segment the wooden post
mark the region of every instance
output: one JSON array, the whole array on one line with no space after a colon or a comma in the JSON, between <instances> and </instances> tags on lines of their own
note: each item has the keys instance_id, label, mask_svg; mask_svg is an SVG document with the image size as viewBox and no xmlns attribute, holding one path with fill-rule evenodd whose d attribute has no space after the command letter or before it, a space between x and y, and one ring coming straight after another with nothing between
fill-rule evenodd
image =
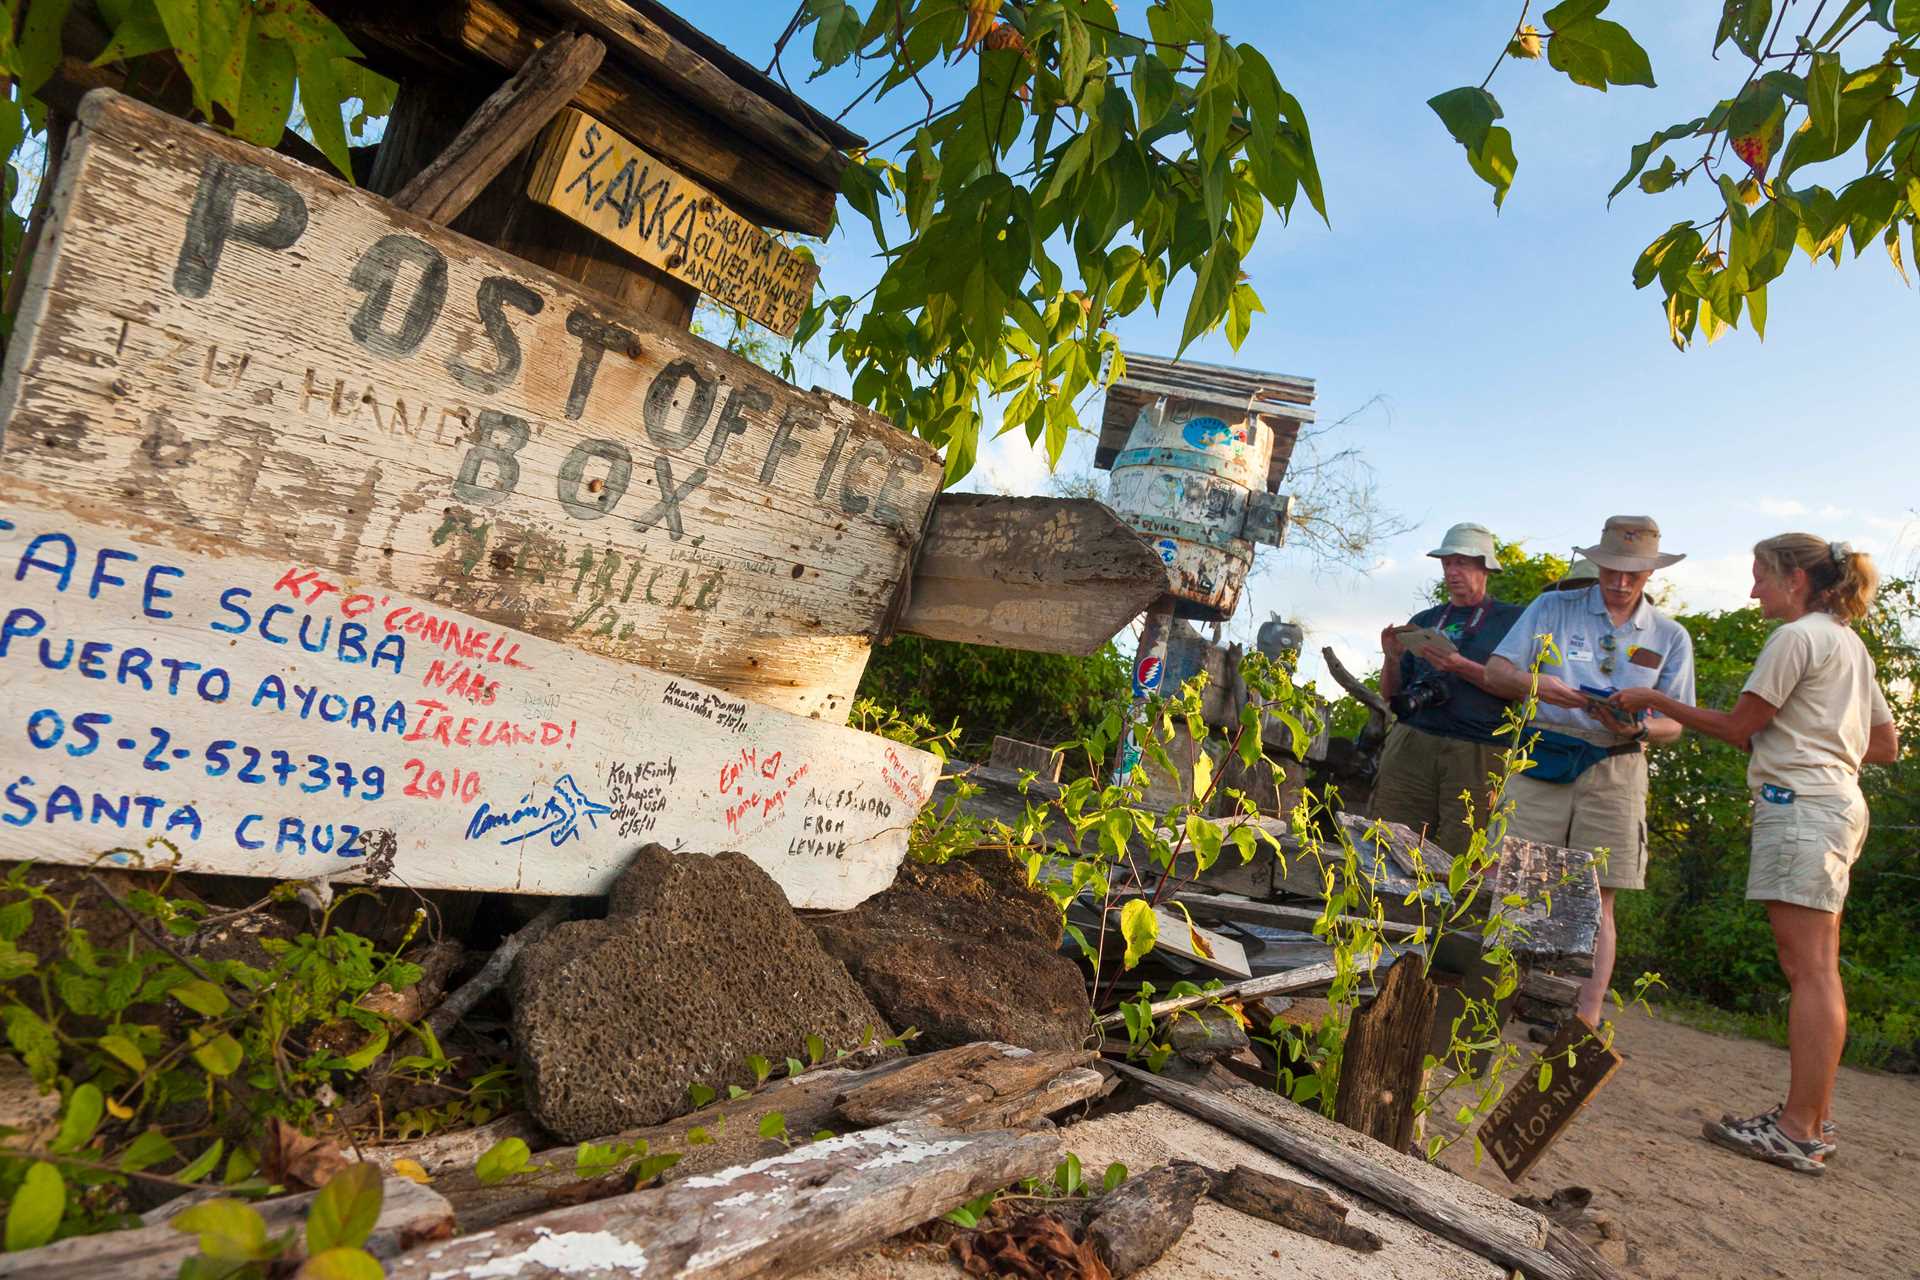
<instances>
[{"instance_id":1,"label":"wooden post","mask_svg":"<svg viewBox=\"0 0 1920 1280\"><path fill-rule=\"evenodd\" d=\"M1335 1119L1399 1152L1408 1150L1414 1137L1414 1106L1425 1077L1423 1063L1439 991L1424 975L1424 956L1406 953L1389 970L1374 1000L1352 1016L1341 1058Z\"/></svg>"},{"instance_id":2,"label":"wooden post","mask_svg":"<svg viewBox=\"0 0 1920 1280\"><path fill-rule=\"evenodd\" d=\"M1147 699L1160 690L1165 672L1168 643L1174 618L1175 603L1171 596L1164 596L1147 611L1134 662L1132 680L1132 704L1128 713L1129 727L1118 749L1116 763L1115 782L1123 782L1141 762L1142 752L1134 736L1133 726L1143 721Z\"/></svg>"}]
</instances>

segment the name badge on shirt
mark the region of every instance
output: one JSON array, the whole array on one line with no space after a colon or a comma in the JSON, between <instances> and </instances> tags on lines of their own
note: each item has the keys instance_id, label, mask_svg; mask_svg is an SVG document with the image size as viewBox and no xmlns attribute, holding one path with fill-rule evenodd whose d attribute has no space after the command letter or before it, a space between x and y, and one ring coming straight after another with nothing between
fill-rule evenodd
<instances>
[{"instance_id":1,"label":"name badge on shirt","mask_svg":"<svg viewBox=\"0 0 1920 1280\"><path fill-rule=\"evenodd\" d=\"M1594 662L1594 651L1589 647L1579 647L1577 642L1568 646L1565 655L1565 661L1570 663L1575 662Z\"/></svg>"}]
</instances>

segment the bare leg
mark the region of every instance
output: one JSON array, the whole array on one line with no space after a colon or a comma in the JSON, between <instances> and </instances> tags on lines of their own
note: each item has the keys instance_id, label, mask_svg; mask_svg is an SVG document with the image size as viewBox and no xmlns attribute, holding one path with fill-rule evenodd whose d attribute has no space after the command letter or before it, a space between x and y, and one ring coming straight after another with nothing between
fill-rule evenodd
<instances>
[{"instance_id":1,"label":"bare leg","mask_svg":"<svg viewBox=\"0 0 1920 1280\"><path fill-rule=\"evenodd\" d=\"M1776 940L1780 963L1791 989L1789 1020L1790 1086L1780 1126L1791 1136L1804 1142L1818 1138L1820 1122L1830 1115L1833 1089L1846 1034L1846 1004L1838 966L1838 914L1771 900L1766 904Z\"/></svg>"},{"instance_id":2,"label":"bare leg","mask_svg":"<svg viewBox=\"0 0 1920 1280\"><path fill-rule=\"evenodd\" d=\"M1615 888L1601 887L1600 892L1600 916L1593 957L1592 975L1583 983L1578 997L1577 1012L1590 1024L1597 1027L1602 1019L1616 956L1616 933L1614 917Z\"/></svg>"}]
</instances>

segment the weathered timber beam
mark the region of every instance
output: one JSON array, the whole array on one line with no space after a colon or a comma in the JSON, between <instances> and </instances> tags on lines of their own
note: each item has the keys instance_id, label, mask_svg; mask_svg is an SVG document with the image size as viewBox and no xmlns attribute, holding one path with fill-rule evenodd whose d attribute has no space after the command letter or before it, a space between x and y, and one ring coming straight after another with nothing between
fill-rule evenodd
<instances>
[{"instance_id":1,"label":"weathered timber beam","mask_svg":"<svg viewBox=\"0 0 1920 1280\"><path fill-rule=\"evenodd\" d=\"M1405 954L1391 966L1374 1000L1352 1015L1341 1055L1335 1118L1344 1125L1372 1137L1395 1151L1409 1151L1415 1135L1415 1104L1426 1076L1423 1065L1440 991L1425 975L1425 956Z\"/></svg>"},{"instance_id":2,"label":"weathered timber beam","mask_svg":"<svg viewBox=\"0 0 1920 1280\"><path fill-rule=\"evenodd\" d=\"M1187 906L1197 918L1238 921L1309 930L1322 918L1322 913L1312 908L1249 901L1206 893L1183 891L1173 895L1175 900ZM1416 933L1420 927L1395 921L1378 922L1349 916L1336 916L1335 923L1380 929L1383 937L1405 939Z\"/></svg>"},{"instance_id":3,"label":"weathered timber beam","mask_svg":"<svg viewBox=\"0 0 1920 1280\"><path fill-rule=\"evenodd\" d=\"M537 0L538 4L561 22L576 22L603 38L620 58L653 75L735 129L778 154L823 183L837 187L848 159L828 138L725 73L695 49L677 39L653 16L615 0Z\"/></svg>"},{"instance_id":4,"label":"weathered timber beam","mask_svg":"<svg viewBox=\"0 0 1920 1280\"><path fill-rule=\"evenodd\" d=\"M1153 1002L1149 1007L1154 1018L1218 1001L1230 999L1246 1000L1301 991L1333 980L1339 975L1335 964L1325 963L1268 975L1224 986L1215 990ZM1124 1023L1124 1014L1116 1012L1101 1018L1100 1025L1109 1026Z\"/></svg>"},{"instance_id":5,"label":"weathered timber beam","mask_svg":"<svg viewBox=\"0 0 1920 1280\"><path fill-rule=\"evenodd\" d=\"M1348 1208L1319 1187L1281 1178L1242 1164L1230 1170L1209 1170L1211 1181L1209 1196L1217 1202L1291 1230L1362 1252L1377 1252L1384 1243L1376 1233L1347 1223Z\"/></svg>"},{"instance_id":6,"label":"weathered timber beam","mask_svg":"<svg viewBox=\"0 0 1920 1280\"><path fill-rule=\"evenodd\" d=\"M1479 1221L1368 1156L1297 1132L1274 1118L1253 1112L1223 1097L1180 1084L1116 1061L1108 1066L1141 1086L1149 1095L1374 1202L1429 1231L1505 1267L1516 1269L1531 1280L1581 1280L1575 1269L1543 1249L1527 1245Z\"/></svg>"},{"instance_id":7,"label":"weathered timber beam","mask_svg":"<svg viewBox=\"0 0 1920 1280\"><path fill-rule=\"evenodd\" d=\"M1063 1149L1059 1134L1000 1131L966 1134L931 1126L900 1125L854 1133L802 1146L779 1156L668 1186L542 1214L397 1258L387 1269L389 1280L469 1280L538 1271L572 1276L687 1277L691 1280L733 1280L790 1275L914 1227L979 1195L1052 1170Z\"/></svg>"},{"instance_id":8,"label":"weathered timber beam","mask_svg":"<svg viewBox=\"0 0 1920 1280\"><path fill-rule=\"evenodd\" d=\"M596 73L607 50L597 38L579 33L563 33L541 47L498 89L484 101L444 151L419 172L391 199L394 205L444 225L455 219Z\"/></svg>"}]
</instances>

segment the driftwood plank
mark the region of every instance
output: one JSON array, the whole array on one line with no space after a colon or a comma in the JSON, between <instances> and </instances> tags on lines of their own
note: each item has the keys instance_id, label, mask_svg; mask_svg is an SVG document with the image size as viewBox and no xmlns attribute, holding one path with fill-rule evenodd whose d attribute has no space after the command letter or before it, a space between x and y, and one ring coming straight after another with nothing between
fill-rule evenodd
<instances>
[{"instance_id":1,"label":"driftwood plank","mask_svg":"<svg viewBox=\"0 0 1920 1280\"><path fill-rule=\"evenodd\" d=\"M733 1278L789 1275L924 1222L984 1192L1051 1171L1062 1150L1058 1134L997 1131L963 1135L935 1127L893 1126L823 1140L743 1167L586 1205L554 1211L400 1257L388 1267L389 1280L468 1280L504 1276Z\"/></svg>"},{"instance_id":2,"label":"driftwood plank","mask_svg":"<svg viewBox=\"0 0 1920 1280\"><path fill-rule=\"evenodd\" d=\"M1127 623L1167 590L1167 568L1143 539L1107 507L1091 499L1026 498L947 493L940 498L912 583L912 595L900 629L937 639L1055 653L1090 654L1098 651Z\"/></svg>"},{"instance_id":3,"label":"driftwood plank","mask_svg":"<svg viewBox=\"0 0 1920 1280\"><path fill-rule=\"evenodd\" d=\"M549 128L528 178L528 198L556 211L633 255L783 336L793 333L810 301L819 267L791 250L709 190L683 176L602 121L577 109L564 112Z\"/></svg>"},{"instance_id":4,"label":"driftwood plank","mask_svg":"<svg viewBox=\"0 0 1920 1280\"><path fill-rule=\"evenodd\" d=\"M992 1041L958 1047L911 1060L907 1066L882 1078L849 1088L836 1101L837 1118L854 1127L868 1127L918 1119L953 1129L1017 1128L1036 1115L1032 1107L1048 1085L1096 1060L1092 1051L1036 1052ZM1090 1096L1101 1087L1098 1072L1091 1072L1091 1086L1083 1096Z\"/></svg>"},{"instance_id":5,"label":"driftwood plank","mask_svg":"<svg viewBox=\"0 0 1920 1280\"><path fill-rule=\"evenodd\" d=\"M537 135L596 72L605 53L605 46L592 36L567 32L545 45L482 104L445 150L416 174L393 198L393 205L438 223L450 224Z\"/></svg>"},{"instance_id":6,"label":"driftwood plank","mask_svg":"<svg viewBox=\"0 0 1920 1280\"><path fill-rule=\"evenodd\" d=\"M1210 1198L1226 1206L1301 1233L1364 1252L1378 1251L1384 1242L1374 1232L1347 1223L1348 1209L1319 1187L1280 1178L1245 1165L1236 1165L1231 1171L1211 1171Z\"/></svg>"},{"instance_id":7,"label":"driftwood plank","mask_svg":"<svg viewBox=\"0 0 1920 1280\"><path fill-rule=\"evenodd\" d=\"M1415 1104L1426 1075L1423 1066L1439 997L1438 988L1425 976L1425 956L1407 953L1393 963L1373 1000L1351 1017L1341 1055L1335 1117L1340 1123L1377 1140L1395 1151L1409 1151L1415 1135Z\"/></svg>"},{"instance_id":8,"label":"driftwood plank","mask_svg":"<svg viewBox=\"0 0 1920 1280\"><path fill-rule=\"evenodd\" d=\"M55 195L52 250L37 257L0 396L4 470L57 510L144 532L171 527L175 544L298 560L349 590L404 593L583 649L703 681L781 709L839 720L891 604L942 475L937 453L870 412L822 391L803 393L720 349L272 154L208 133L115 94L90 94Z\"/></svg>"},{"instance_id":9,"label":"driftwood plank","mask_svg":"<svg viewBox=\"0 0 1920 1280\"><path fill-rule=\"evenodd\" d=\"M623 59L656 76L735 129L780 154L823 183L837 187L848 158L822 133L829 125L815 129L726 73L644 8L612 0L536 0L560 21L575 21L605 38Z\"/></svg>"},{"instance_id":10,"label":"driftwood plank","mask_svg":"<svg viewBox=\"0 0 1920 1280\"><path fill-rule=\"evenodd\" d=\"M1574 1270L1544 1250L1526 1245L1478 1221L1368 1156L1300 1134L1273 1118L1253 1112L1221 1096L1179 1084L1121 1063L1109 1062L1110 1068L1139 1084L1146 1093L1358 1195L1364 1196L1419 1226L1499 1264L1519 1270L1531 1280L1578 1280Z\"/></svg>"},{"instance_id":11,"label":"driftwood plank","mask_svg":"<svg viewBox=\"0 0 1920 1280\"><path fill-rule=\"evenodd\" d=\"M466 618L397 593L307 594L325 576L309 564L187 554L16 503L0 470L0 572L8 586L0 617L0 764L10 781L0 857L74 863L164 837L178 850L183 869L286 878L398 879L412 886L564 894L603 893L638 841L657 832L699 851L737 849L758 861L798 905L848 908L892 882L915 814L941 768L935 757L833 724L756 706L707 687ZM487 696L477 704L450 696L435 682L452 646L487 673ZM377 618L429 620L442 644L409 627L378 635Z\"/></svg>"},{"instance_id":12,"label":"driftwood plank","mask_svg":"<svg viewBox=\"0 0 1920 1280\"><path fill-rule=\"evenodd\" d=\"M68 1238L30 1251L0 1254L0 1276L10 1280L173 1280L184 1260L198 1253L197 1237L165 1223L128 1230ZM381 1213L364 1247L378 1258L392 1258L418 1246L448 1238L456 1227L452 1205L434 1190L402 1178L384 1179ZM269 1237L292 1232L296 1259L304 1253L303 1225L317 1192L260 1201L254 1206L265 1220Z\"/></svg>"},{"instance_id":13,"label":"driftwood plank","mask_svg":"<svg viewBox=\"0 0 1920 1280\"><path fill-rule=\"evenodd\" d=\"M1322 918L1322 912L1313 908L1281 905L1197 892L1180 892L1173 895L1175 900L1187 906L1196 918L1248 922L1308 931ZM1336 923L1378 928L1384 938L1405 939L1414 934L1419 926L1392 921L1376 922L1338 915Z\"/></svg>"}]
</instances>

